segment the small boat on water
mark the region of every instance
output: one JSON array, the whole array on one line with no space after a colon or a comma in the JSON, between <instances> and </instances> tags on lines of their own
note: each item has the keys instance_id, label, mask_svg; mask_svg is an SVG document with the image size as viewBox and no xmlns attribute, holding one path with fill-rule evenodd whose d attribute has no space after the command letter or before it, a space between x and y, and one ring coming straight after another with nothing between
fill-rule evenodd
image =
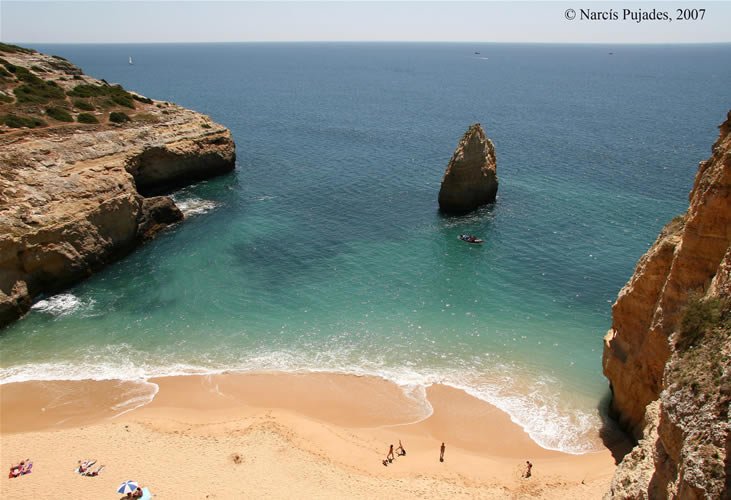
<instances>
[{"instance_id":1,"label":"small boat on water","mask_svg":"<svg viewBox=\"0 0 731 500\"><path fill-rule=\"evenodd\" d=\"M133 61L131 55L129 58L129 65L133 65Z\"/></svg>"},{"instance_id":2,"label":"small boat on water","mask_svg":"<svg viewBox=\"0 0 731 500\"><path fill-rule=\"evenodd\" d=\"M468 243L476 244L480 244L484 242L485 241L475 236L466 234L463 234L458 236L458 240L459 239Z\"/></svg>"}]
</instances>

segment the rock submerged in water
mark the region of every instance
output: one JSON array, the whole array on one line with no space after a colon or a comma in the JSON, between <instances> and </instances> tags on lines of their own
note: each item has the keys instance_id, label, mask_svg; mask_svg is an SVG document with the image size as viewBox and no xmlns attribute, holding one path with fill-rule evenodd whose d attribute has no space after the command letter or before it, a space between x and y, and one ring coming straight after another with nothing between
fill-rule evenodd
<instances>
[{"instance_id":1,"label":"rock submerged in water","mask_svg":"<svg viewBox=\"0 0 731 500\"><path fill-rule=\"evenodd\" d=\"M439 196L439 202L440 210L447 213L464 213L474 210L480 206L495 201L498 187L498 180L496 170L496 158L493 144L487 136L479 123L471 125L460 141L449 163L442 181Z\"/></svg>"}]
</instances>

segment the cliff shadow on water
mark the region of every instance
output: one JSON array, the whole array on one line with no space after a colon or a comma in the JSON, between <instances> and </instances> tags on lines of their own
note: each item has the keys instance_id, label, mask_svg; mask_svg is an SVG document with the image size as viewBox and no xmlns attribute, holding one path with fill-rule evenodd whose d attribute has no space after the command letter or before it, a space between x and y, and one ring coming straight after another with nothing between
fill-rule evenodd
<instances>
[{"instance_id":1,"label":"cliff shadow on water","mask_svg":"<svg viewBox=\"0 0 731 500\"><path fill-rule=\"evenodd\" d=\"M601 420L601 426L599 430L599 435L605 447L610 451L615 462L615 464L619 464L627 454L631 452L636 443L620 426L617 421L610 417L610 410L612 395L611 390L607 389L597 405L597 409Z\"/></svg>"},{"instance_id":2,"label":"cliff shadow on water","mask_svg":"<svg viewBox=\"0 0 731 500\"><path fill-rule=\"evenodd\" d=\"M497 202L492 202L472 211L459 213L447 212L437 208L435 212L437 221L444 229L458 228L462 228L467 232L472 231L481 235L488 236L493 227L495 219L497 215Z\"/></svg>"}]
</instances>

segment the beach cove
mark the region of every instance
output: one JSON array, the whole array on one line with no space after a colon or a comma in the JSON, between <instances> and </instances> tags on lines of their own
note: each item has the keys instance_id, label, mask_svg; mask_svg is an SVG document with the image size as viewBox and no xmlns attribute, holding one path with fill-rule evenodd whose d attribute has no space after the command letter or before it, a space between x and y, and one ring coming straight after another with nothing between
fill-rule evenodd
<instances>
[{"instance_id":1,"label":"beach cove","mask_svg":"<svg viewBox=\"0 0 731 500\"><path fill-rule=\"evenodd\" d=\"M32 382L4 385L0 397L3 464L27 455L35 462L32 475L4 482L3 490L9 498L46 498L52 490L54 496L108 497L123 478L135 478L161 498L214 498L285 497L330 498L337 496L368 498L397 493L405 497L519 498L527 495L544 498L598 498L608 487L615 464L609 450L583 455L573 455L541 449L501 411L456 389L435 384L426 391L432 412L424 419L422 406L392 384L377 378L327 374L267 374L263 373L160 378L150 381L148 390L156 392L153 402L115 417L114 406L143 390L121 382ZM93 458L106 466L99 477L82 477L72 472L78 460ZM385 467L382 463L390 445L401 439L407 452ZM527 458L535 464L531 478L522 478ZM439 444L446 442L445 462L439 463Z\"/></svg>"},{"instance_id":2,"label":"beach cove","mask_svg":"<svg viewBox=\"0 0 731 500\"><path fill-rule=\"evenodd\" d=\"M38 47L72 59L88 72L149 96L199 110L229 128L238 148L236 171L177 191L171 196L186 218L131 254L60 294L41 296L29 313L0 334L0 403L3 462L33 459L34 473L6 484L13 498L43 498L63 491L108 497L121 480L134 477L162 498L234 498L243 496L372 497L401 492L404 496L596 498L608 490L615 462L606 441L608 385L601 368L602 337L609 327L611 303L663 225L686 208L688 188L722 117L728 69L713 62L729 56L729 46L629 47L607 59L607 47L498 45L475 51L461 44L176 44ZM445 164L467 125L480 121L495 144L501 185L496 203L459 218L438 213L436 195ZM78 459L94 458L107 467L98 479L72 474ZM409 454L384 467L381 461L400 438ZM467 245L457 237L467 232L485 239L483 246ZM520 478L528 459L535 465L531 479ZM438 462L439 443L446 442L446 461Z\"/></svg>"}]
</instances>

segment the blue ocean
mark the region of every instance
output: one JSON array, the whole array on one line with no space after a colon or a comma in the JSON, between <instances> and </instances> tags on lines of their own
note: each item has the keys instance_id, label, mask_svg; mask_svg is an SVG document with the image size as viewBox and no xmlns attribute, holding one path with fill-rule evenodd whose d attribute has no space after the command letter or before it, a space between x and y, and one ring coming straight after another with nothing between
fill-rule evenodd
<instances>
[{"instance_id":1,"label":"blue ocean","mask_svg":"<svg viewBox=\"0 0 731 500\"><path fill-rule=\"evenodd\" d=\"M143 381L158 375L236 371L335 372L378 376L396 382L413 398L424 398L424 387L436 382L451 385L502 408L543 447L579 453L596 449L609 387L601 368L602 337L611 325L611 304L664 224L685 210L698 162L708 157L719 126L731 106L731 45L646 46L375 43L254 43L246 44L78 45L34 45L34 49L65 57L90 74L154 98L195 109L230 128L238 147L236 172L173 193L188 218L122 260L62 294L42 298L25 318L0 332L0 383L34 380L126 379ZM474 122L480 122L496 147L500 185L496 203L461 218L439 214L437 200L441 178L460 137ZM486 239L481 247L457 240L462 232Z\"/></svg>"}]
</instances>

